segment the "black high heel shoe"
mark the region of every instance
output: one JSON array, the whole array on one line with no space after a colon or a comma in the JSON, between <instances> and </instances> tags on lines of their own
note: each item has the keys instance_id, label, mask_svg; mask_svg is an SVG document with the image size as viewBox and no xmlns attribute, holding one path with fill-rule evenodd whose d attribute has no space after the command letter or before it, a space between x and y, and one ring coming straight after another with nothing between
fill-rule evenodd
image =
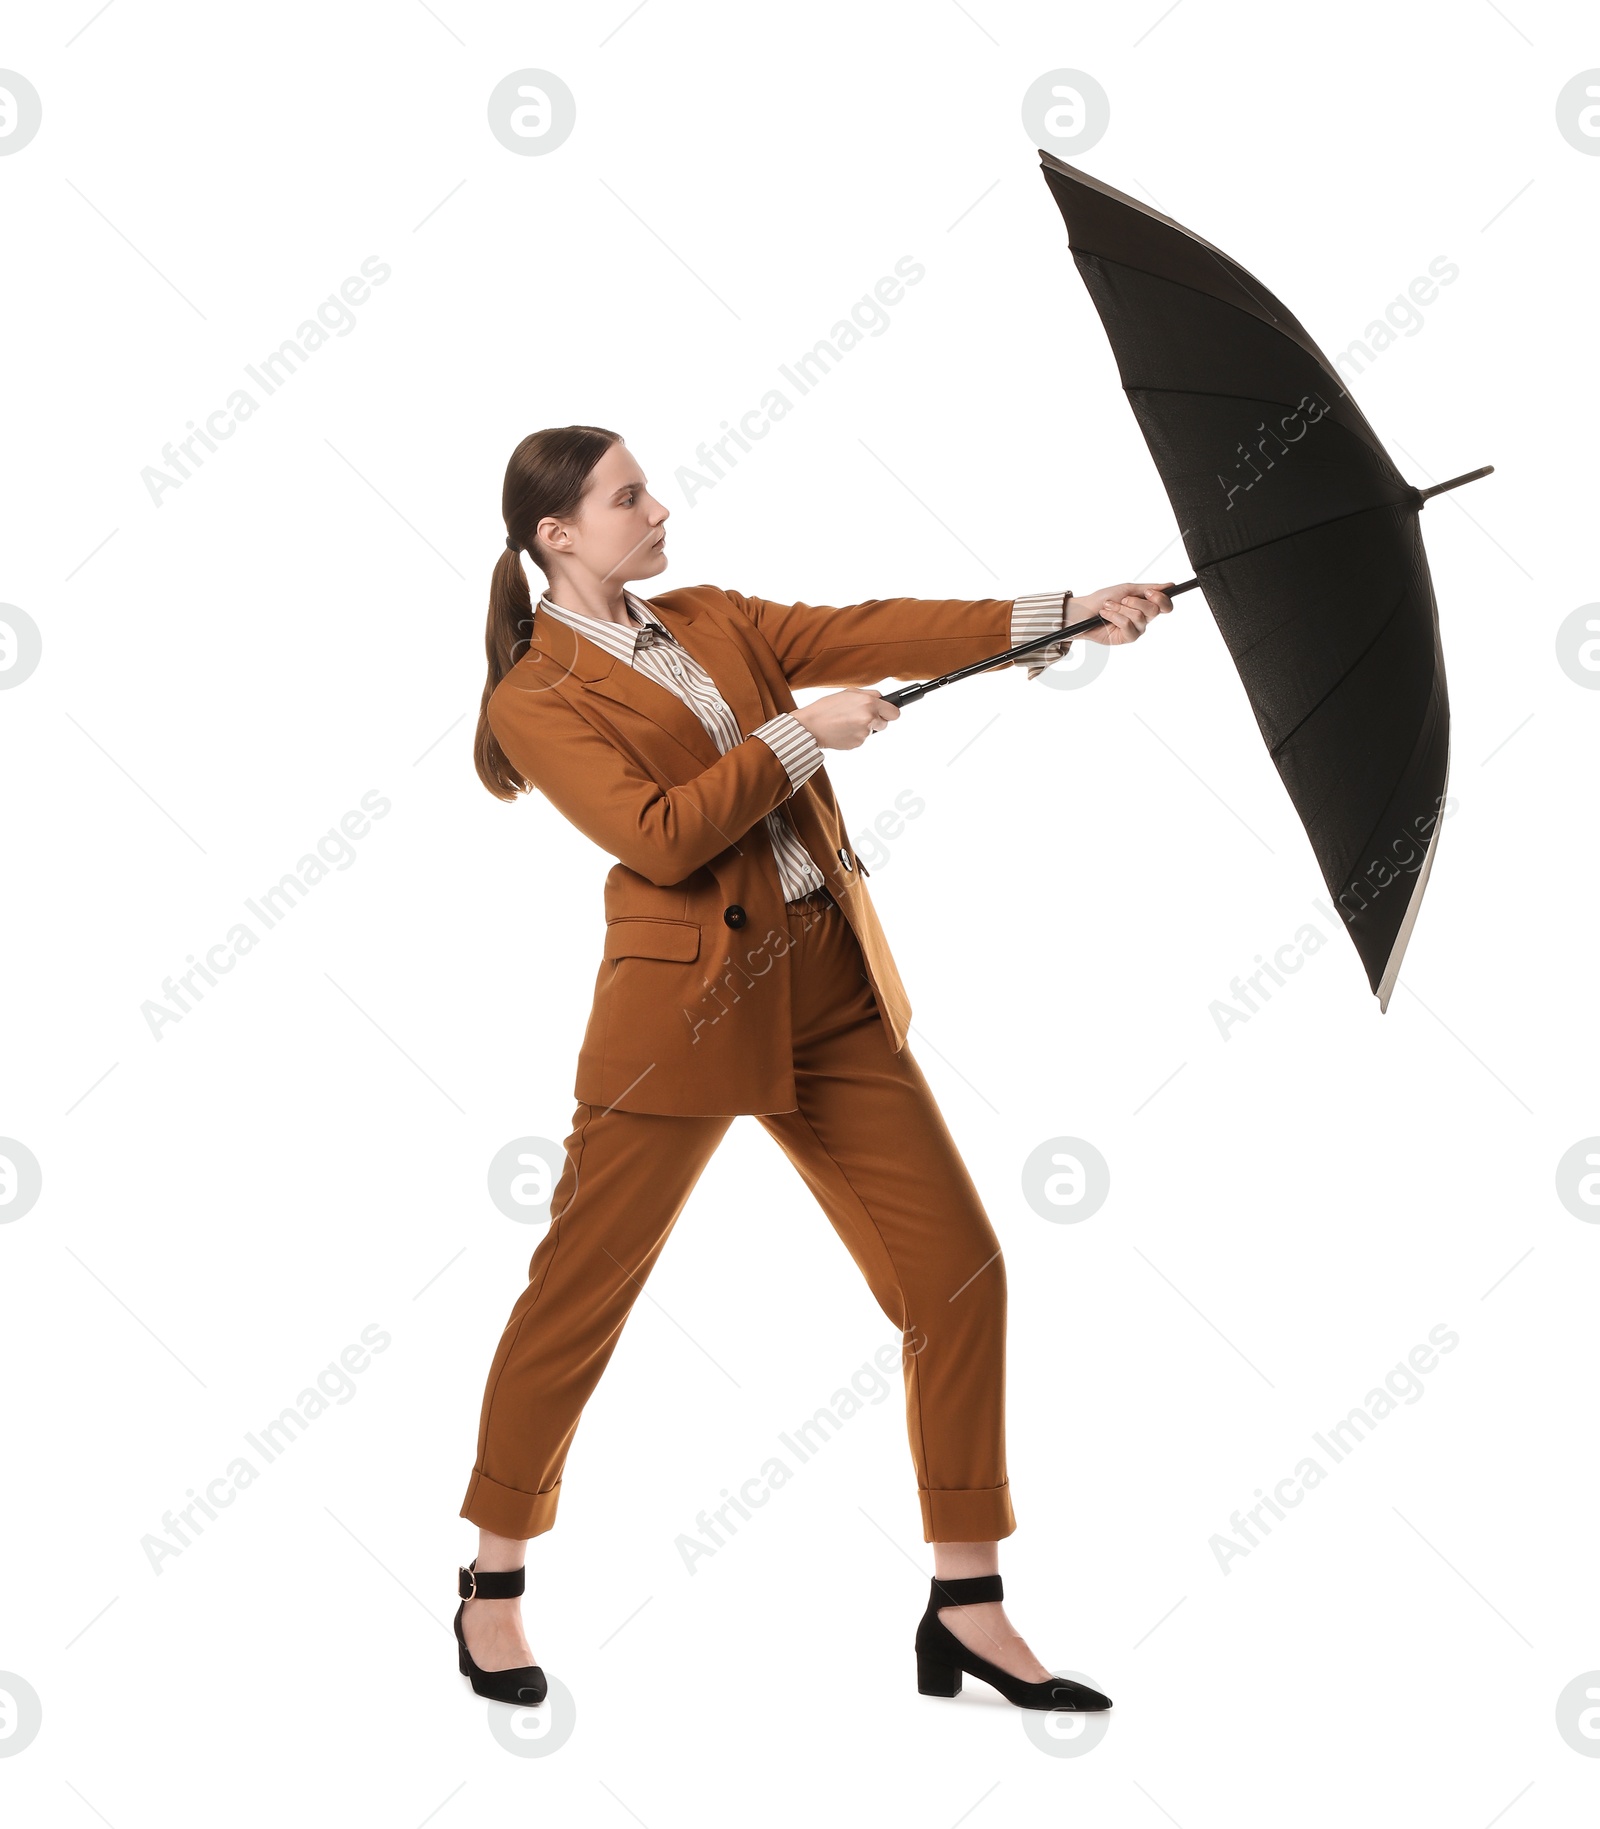
<instances>
[{"instance_id":1,"label":"black high heel shoe","mask_svg":"<svg viewBox=\"0 0 1600 1829\"><path fill-rule=\"evenodd\" d=\"M466 1600L474 1598L508 1598L521 1596L525 1590L525 1567L513 1571L476 1573L476 1557L470 1566L458 1570L458 1593L462 1600L454 1621L454 1630L459 1646L459 1670L469 1678L473 1691L478 1695L515 1706L534 1707L544 1702L548 1687L546 1675L538 1664L495 1671L483 1671L474 1661L465 1641L463 1622Z\"/></svg>"},{"instance_id":2,"label":"black high heel shoe","mask_svg":"<svg viewBox=\"0 0 1600 1829\"><path fill-rule=\"evenodd\" d=\"M939 1618L940 1608L1003 1600L1002 1579L998 1573L970 1578L932 1580L929 1604L917 1628L915 1641L919 1694L952 1698L961 1692L963 1670L987 1682L1015 1705L1025 1708L1089 1712L1111 1708L1111 1698L1086 1685L1055 1676L1038 1682L1022 1681L966 1647Z\"/></svg>"}]
</instances>

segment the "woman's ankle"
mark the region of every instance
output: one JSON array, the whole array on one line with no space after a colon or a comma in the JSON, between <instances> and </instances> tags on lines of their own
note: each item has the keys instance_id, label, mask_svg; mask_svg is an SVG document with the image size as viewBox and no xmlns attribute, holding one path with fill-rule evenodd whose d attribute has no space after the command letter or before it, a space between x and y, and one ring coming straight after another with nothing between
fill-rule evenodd
<instances>
[{"instance_id":1,"label":"woman's ankle","mask_svg":"<svg viewBox=\"0 0 1600 1829\"><path fill-rule=\"evenodd\" d=\"M964 1579L999 1573L998 1542L934 1542L934 1578L942 1580Z\"/></svg>"},{"instance_id":2,"label":"woman's ankle","mask_svg":"<svg viewBox=\"0 0 1600 1829\"><path fill-rule=\"evenodd\" d=\"M510 1572L525 1567L527 1540L503 1537L480 1527L480 1545L475 1568L482 1573Z\"/></svg>"}]
</instances>

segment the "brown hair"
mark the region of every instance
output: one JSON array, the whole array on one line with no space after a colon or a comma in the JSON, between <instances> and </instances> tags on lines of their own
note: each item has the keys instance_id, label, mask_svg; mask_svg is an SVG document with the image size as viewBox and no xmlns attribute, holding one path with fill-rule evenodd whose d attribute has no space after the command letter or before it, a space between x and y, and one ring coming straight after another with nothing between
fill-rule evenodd
<instances>
[{"instance_id":1,"label":"brown hair","mask_svg":"<svg viewBox=\"0 0 1600 1829\"><path fill-rule=\"evenodd\" d=\"M496 687L521 654L530 639L534 607L520 552L524 551L549 576L535 536L538 523L547 516L566 517L576 513L594 467L621 435L595 426L575 425L541 430L522 439L508 461L502 489L502 511L507 530L507 546L496 563L492 576L485 641L488 670L474 746L474 763L480 779L494 796L510 802L530 787L505 756L487 722L487 704Z\"/></svg>"}]
</instances>

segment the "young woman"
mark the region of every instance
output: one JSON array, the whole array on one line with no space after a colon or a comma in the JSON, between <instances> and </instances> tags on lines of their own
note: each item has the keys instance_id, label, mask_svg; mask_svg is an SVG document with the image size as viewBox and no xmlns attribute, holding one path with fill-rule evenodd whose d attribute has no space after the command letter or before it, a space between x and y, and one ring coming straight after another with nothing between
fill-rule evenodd
<instances>
[{"instance_id":1,"label":"young woman","mask_svg":"<svg viewBox=\"0 0 1600 1829\"><path fill-rule=\"evenodd\" d=\"M900 715L870 682L941 674L1098 612L1109 624L1086 639L1125 644L1171 606L1163 586L1120 584L1079 599L1062 590L1013 600L880 599L841 608L782 604L702 585L641 599L625 586L665 570L665 509L617 433L575 425L531 434L513 451L502 488L507 547L493 574L475 765L488 791L509 802L534 787L616 861L605 882L605 942L575 1081L576 1112L545 1233L489 1368L473 1472L460 1515L480 1527L479 1555L458 1577L459 1666L479 1695L535 1706L547 1691L519 1619L527 1540L553 1527L569 1444L634 1303L699 1176L736 1114L754 1113L799 1170L902 1337L908 1435L936 1577L915 1639L921 1693L954 1696L966 1670L1024 1708L1108 1708L1101 1692L1052 1677L1011 1625L1002 1606L997 1541L1015 1531L1004 1449L1005 1273L997 1236L906 1040L910 1008L821 761L824 749L854 749ZM548 582L535 610L520 555L525 552ZM1031 678L1065 651L1059 643L1024 658ZM841 687L797 709L793 687Z\"/></svg>"}]
</instances>

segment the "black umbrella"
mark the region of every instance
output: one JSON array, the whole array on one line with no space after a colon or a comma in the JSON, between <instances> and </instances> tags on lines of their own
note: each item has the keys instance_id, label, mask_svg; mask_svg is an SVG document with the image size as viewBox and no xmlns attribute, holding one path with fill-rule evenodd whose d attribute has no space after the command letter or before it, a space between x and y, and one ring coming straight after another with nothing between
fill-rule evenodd
<instances>
[{"instance_id":1,"label":"black umbrella","mask_svg":"<svg viewBox=\"0 0 1600 1829\"><path fill-rule=\"evenodd\" d=\"M1195 575L1172 594L1202 585L1271 753L1380 1003L1386 1009L1434 857L1447 779L1450 722L1437 611L1417 516L1427 498L1491 472L1491 465L1421 491L1402 478L1330 362L1284 305L1234 260L1173 220L1041 151L1043 174L1067 224L1072 254L1108 334L1123 384L1170 498ZM884 695L898 705L1105 621L1097 616L947 675Z\"/></svg>"}]
</instances>

